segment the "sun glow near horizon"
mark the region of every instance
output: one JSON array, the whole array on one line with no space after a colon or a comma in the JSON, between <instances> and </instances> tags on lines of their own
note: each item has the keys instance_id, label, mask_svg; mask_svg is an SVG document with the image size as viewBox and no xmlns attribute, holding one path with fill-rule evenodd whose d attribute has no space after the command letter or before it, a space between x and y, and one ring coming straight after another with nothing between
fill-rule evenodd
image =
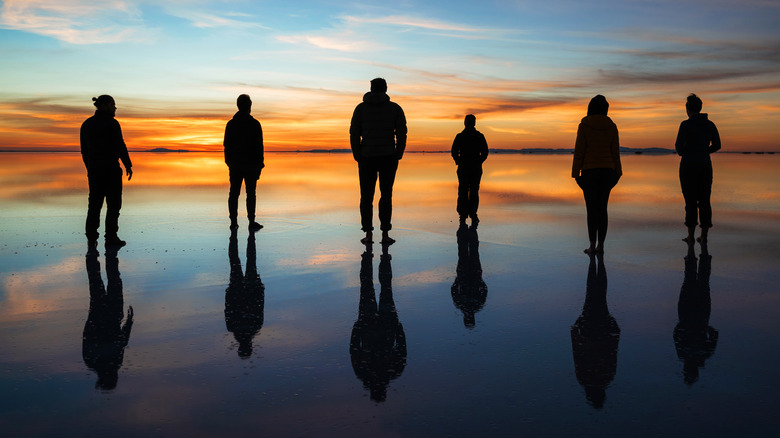
<instances>
[{"instance_id":1,"label":"sun glow near horizon","mask_svg":"<svg viewBox=\"0 0 780 438\"><path fill-rule=\"evenodd\" d=\"M672 147L678 124L685 118L684 97L694 91L704 99L704 109L720 128L726 151L780 151L780 94L778 57L780 4L727 1L711 4L668 2L652 5L636 2L603 1L586 5L567 0L541 4L522 2L409 2L390 9L379 2L338 5L308 0L292 5L246 2L177 1L154 4L140 0L98 6L85 0L41 1L5 0L0 7L0 36L4 61L0 67L0 150L60 150L78 148L78 127L93 112L90 97L105 93L115 96L126 142L131 150L161 148L220 151L225 122L234 114L236 95L247 92L254 100L253 114L262 122L268 151L348 148L348 123L372 77L387 77L390 97L404 108L409 124L409 150L447 150L465 114L474 113L492 148L571 148L578 123L592 95L604 94L610 102L610 115L620 128L622 145L630 147Z\"/></svg>"}]
</instances>

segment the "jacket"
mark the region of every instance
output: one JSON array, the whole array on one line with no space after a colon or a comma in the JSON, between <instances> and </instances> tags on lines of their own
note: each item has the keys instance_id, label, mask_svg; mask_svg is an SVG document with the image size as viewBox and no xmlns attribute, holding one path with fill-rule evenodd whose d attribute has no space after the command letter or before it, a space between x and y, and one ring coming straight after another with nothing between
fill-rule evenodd
<instances>
[{"instance_id":1,"label":"jacket","mask_svg":"<svg viewBox=\"0 0 780 438\"><path fill-rule=\"evenodd\" d=\"M456 135L451 150L452 157L457 165L472 168L481 168L482 163L486 160L489 153L488 146L484 135L473 127L468 127Z\"/></svg>"},{"instance_id":2,"label":"jacket","mask_svg":"<svg viewBox=\"0 0 780 438\"><path fill-rule=\"evenodd\" d=\"M407 133L406 120L403 110L398 104L391 102L389 97L386 93L374 92L369 92L364 95L362 103L358 104L353 113L350 126L350 143L354 158L358 161L365 157L389 157L393 156L398 159L402 158L406 145Z\"/></svg>"},{"instance_id":3,"label":"jacket","mask_svg":"<svg viewBox=\"0 0 780 438\"><path fill-rule=\"evenodd\" d=\"M693 114L689 119L682 122L679 128L675 146L677 153L682 157L680 162L691 163L711 163L710 154L720 150L721 146L721 142L718 131L714 123L708 119L708 115L704 113Z\"/></svg>"},{"instance_id":4,"label":"jacket","mask_svg":"<svg viewBox=\"0 0 780 438\"><path fill-rule=\"evenodd\" d=\"M611 168L617 172L619 178L622 174L622 168L620 158L618 128L608 116L600 115L591 115L583 118L579 124L575 144L572 168L572 177L577 178L582 170L601 168Z\"/></svg>"},{"instance_id":5,"label":"jacket","mask_svg":"<svg viewBox=\"0 0 780 438\"><path fill-rule=\"evenodd\" d=\"M80 145L83 162L88 170L113 166L118 168L118 161L121 160L126 169L132 168L132 164L122 134L120 125L113 115L104 111L96 110L94 115L85 120L81 126L80 133Z\"/></svg>"},{"instance_id":6,"label":"jacket","mask_svg":"<svg viewBox=\"0 0 780 438\"><path fill-rule=\"evenodd\" d=\"M227 123L223 142L225 163L231 168L241 168L259 172L264 166L264 155L263 134L260 122L253 117L248 112L238 111L228 123Z\"/></svg>"}]
</instances>

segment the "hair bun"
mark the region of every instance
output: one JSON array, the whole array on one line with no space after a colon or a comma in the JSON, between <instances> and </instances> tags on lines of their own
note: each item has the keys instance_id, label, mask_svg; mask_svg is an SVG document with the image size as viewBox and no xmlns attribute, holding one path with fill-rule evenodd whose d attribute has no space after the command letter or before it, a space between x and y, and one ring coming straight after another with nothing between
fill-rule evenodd
<instances>
[{"instance_id":1,"label":"hair bun","mask_svg":"<svg viewBox=\"0 0 780 438\"><path fill-rule=\"evenodd\" d=\"M96 97L92 97L92 101L95 102L97 102L98 99Z\"/></svg>"}]
</instances>

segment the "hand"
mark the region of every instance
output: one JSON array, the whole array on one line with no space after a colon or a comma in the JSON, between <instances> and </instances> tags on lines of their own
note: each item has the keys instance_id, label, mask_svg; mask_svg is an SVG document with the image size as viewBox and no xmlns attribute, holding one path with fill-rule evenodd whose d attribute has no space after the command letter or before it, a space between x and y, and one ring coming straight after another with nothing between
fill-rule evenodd
<instances>
[{"instance_id":1,"label":"hand","mask_svg":"<svg viewBox=\"0 0 780 438\"><path fill-rule=\"evenodd\" d=\"M133 307L129 305L127 313L128 320L132 320L134 315Z\"/></svg>"},{"instance_id":2,"label":"hand","mask_svg":"<svg viewBox=\"0 0 780 438\"><path fill-rule=\"evenodd\" d=\"M133 173L132 168L127 168L126 171L126 173L128 177L128 181L131 180Z\"/></svg>"}]
</instances>

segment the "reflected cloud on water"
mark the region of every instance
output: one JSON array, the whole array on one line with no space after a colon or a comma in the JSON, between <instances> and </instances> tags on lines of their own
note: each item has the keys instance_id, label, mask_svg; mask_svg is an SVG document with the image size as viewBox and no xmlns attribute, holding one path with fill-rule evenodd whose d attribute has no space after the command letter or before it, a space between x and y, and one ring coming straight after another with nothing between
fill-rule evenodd
<instances>
[{"instance_id":1,"label":"reflected cloud on water","mask_svg":"<svg viewBox=\"0 0 780 438\"><path fill-rule=\"evenodd\" d=\"M606 397L606 390L615 377L617 369L617 359L620 329L615 319L609 312L607 301L607 276L602 253L596 256L591 254L587 277L585 301L581 315L571 327L571 335L572 349L577 380L584 389L587 402L597 409L603 408Z\"/></svg>"},{"instance_id":2,"label":"reflected cloud on water","mask_svg":"<svg viewBox=\"0 0 780 438\"><path fill-rule=\"evenodd\" d=\"M709 325L711 309L710 281L712 256L708 252L707 243L702 243L702 251L698 260L695 255L695 243L689 243L685 262L684 279L681 288L678 303L678 323L674 329L673 338L678 358L683 362L683 370L684 382L688 385L692 385L698 380L700 368L704 368L705 362L714 354L718 339L718 331Z\"/></svg>"},{"instance_id":3,"label":"reflected cloud on water","mask_svg":"<svg viewBox=\"0 0 780 438\"><path fill-rule=\"evenodd\" d=\"M108 286L103 283L97 248L91 247L86 256L86 267L89 283L90 300L88 317L84 327L82 341L82 354L85 365L99 376L95 388L110 391L116 388L118 381L118 373L123 363L125 348L129 342L134 315L132 306L128 307L127 318L124 322L123 286L119 271L118 248L107 248L105 254L106 271Z\"/></svg>"},{"instance_id":4,"label":"reflected cloud on water","mask_svg":"<svg viewBox=\"0 0 780 438\"><path fill-rule=\"evenodd\" d=\"M399 319L393 298L391 257L388 245L383 245L382 253L380 257L379 271L380 295L377 303L373 279L373 252L370 243L361 257L360 276L360 295L357 321L353 325L350 342L350 354L352 366L356 376L362 381L364 388L369 391L371 400L383 403L387 397L387 391L390 381L400 377L406 365L407 347L405 332Z\"/></svg>"}]
</instances>

